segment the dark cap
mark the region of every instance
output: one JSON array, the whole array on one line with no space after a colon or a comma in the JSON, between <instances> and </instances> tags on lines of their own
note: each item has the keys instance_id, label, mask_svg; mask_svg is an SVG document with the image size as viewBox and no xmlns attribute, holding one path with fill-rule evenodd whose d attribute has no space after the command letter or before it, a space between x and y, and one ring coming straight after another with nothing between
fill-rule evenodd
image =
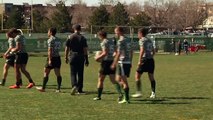
<instances>
[{"instance_id":1,"label":"dark cap","mask_svg":"<svg viewBox=\"0 0 213 120\"><path fill-rule=\"evenodd\" d=\"M81 29L81 25L77 24L75 24L75 26L74 24L72 28L75 30L80 31Z\"/></svg>"}]
</instances>

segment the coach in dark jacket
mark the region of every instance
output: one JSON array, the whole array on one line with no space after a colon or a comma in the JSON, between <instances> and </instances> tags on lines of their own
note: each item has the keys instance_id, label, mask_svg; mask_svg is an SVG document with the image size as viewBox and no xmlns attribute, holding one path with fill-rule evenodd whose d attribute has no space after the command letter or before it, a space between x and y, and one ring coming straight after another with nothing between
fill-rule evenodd
<instances>
[{"instance_id":1,"label":"coach in dark jacket","mask_svg":"<svg viewBox=\"0 0 213 120\"><path fill-rule=\"evenodd\" d=\"M74 33L68 37L67 42L66 40L65 57L65 61L70 64L71 76L71 84L72 86L71 95L75 95L76 91L79 94L84 94L83 89L84 69L84 65L87 66L89 65L88 56L88 50L87 52L88 47L86 38L82 35L80 34L81 30L81 26L77 24L73 26Z\"/></svg>"}]
</instances>

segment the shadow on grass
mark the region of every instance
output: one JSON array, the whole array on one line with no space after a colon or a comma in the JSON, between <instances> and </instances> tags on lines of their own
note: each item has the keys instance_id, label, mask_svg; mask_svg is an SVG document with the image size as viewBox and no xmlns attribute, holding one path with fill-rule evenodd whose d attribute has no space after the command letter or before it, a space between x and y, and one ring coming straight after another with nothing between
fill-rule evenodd
<instances>
[{"instance_id":1,"label":"shadow on grass","mask_svg":"<svg viewBox=\"0 0 213 120\"><path fill-rule=\"evenodd\" d=\"M160 98L152 99L135 99L131 100L132 102L132 104L165 104L169 105L182 104L192 104L192 102L186 102L183 100L206 100L211 98L205 97L158 97Z\"/></svg>"},{"instance_id":2,"label":"shadow on grass","mask_svg":"<svg viewBox=\"0 0 213 120\"><path fill-rule=\"evenodd\" d=\"M189 102L185 102L173 101L166 99L144 99L140 100L130 100L132 101L131 104L164 104L169 105L184 104L192 104Z\"/></svg>"},{"instance_id":3,"label":"shadow on grass","mask_svg":"<svg viewBox=\"0 0 213 120\"><path fill-rule=\"evenodd\" d=\"M211 99L207 97L162 97L162 99L180 99L187 100L200 99L200 100L205 99Z\"/></svg>"}]
</instances>

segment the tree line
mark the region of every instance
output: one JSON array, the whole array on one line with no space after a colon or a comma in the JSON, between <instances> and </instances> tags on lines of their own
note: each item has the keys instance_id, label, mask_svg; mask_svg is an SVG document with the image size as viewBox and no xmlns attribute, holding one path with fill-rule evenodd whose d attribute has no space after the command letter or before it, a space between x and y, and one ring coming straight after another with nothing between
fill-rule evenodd
<instances>
[{"instance_id":1,"label":"tree line","mask_svg":"<svg viewBox=\"0 0 213 120\"><path fill-rule=\"evenodd\" d=\"M129 5L123 4L114 0L100 0L100 6L96 7L93 11L81 12L77 17L77 22L80 23L83 21L86 21L86 27L90 27L91 25L96 26L113 26L117 25L128 26L152 26L165 27L173 29L177 29L180 30L190 26L195 27L202 24L202 23L208 16L207 11L204 5L206 5L204 0L150 0L143 5L137 2L133 2ZM29 25L33 24L33 32L46 32L50 26L55 26L59 32L69 32L73 23L74 16L70 12L69 8L65 6L65 0L56 0L57 4L56 5L56 11L52 12L48 18L43 11L38 9L33 9L33 23L26 23L23 14L23 8L17 8L12 10L6 19L4 19L4 28L9 28L13 27L20 28L29 28ZM87 11L82 8L79 8L79 11ZM102 29L97 27L95 30ZM109 5L110 7L111 10L109 10ZM91 14L88 13L91 12Z\"/></svg>"}]
</instances>

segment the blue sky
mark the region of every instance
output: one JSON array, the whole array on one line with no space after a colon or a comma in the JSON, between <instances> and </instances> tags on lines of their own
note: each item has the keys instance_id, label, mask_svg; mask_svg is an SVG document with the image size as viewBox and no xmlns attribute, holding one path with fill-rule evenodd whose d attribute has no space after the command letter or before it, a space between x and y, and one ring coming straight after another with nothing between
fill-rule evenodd
<instances>
[{"instance_id":1,"label":"blue sky","mask_svg":"<svg viewBox=\"0 0 213 120\"><path fill-rule=\"evenodd\" d=\"M24 2L32 3L31 2L31 0L3 0L4 1L2 2L7 3L22 4ZM86 4L90 6L93 5L98 5L99 0L83 0ZM36 4L43 4L50 3L51 0L33 0L33 3ZM143 1L141 0L122 0L120 1L125 1L127 3L131 3L133 1ZM71 1L74 1L72 0L67 0L66 4L71 4ZM1 0L0 1L2 1L2 0Z\"/></svg>"}]
</instances>

